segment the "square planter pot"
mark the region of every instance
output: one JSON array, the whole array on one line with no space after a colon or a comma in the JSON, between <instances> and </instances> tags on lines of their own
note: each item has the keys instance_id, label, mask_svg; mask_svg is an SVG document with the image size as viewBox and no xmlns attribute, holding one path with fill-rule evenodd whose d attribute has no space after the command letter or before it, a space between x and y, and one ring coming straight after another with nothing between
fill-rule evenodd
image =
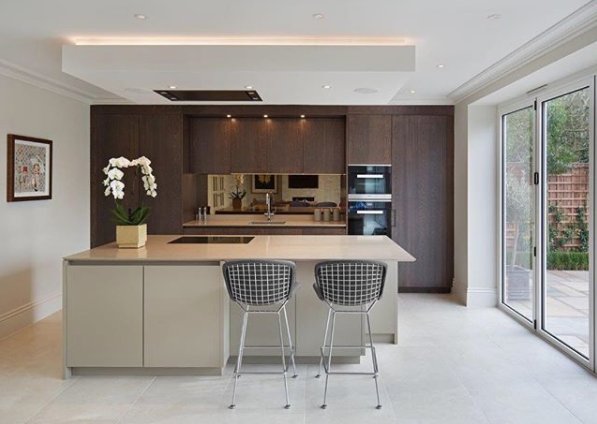
<instances>
[{"instance_id":1,"label":"square planter pot","mask_svg":"<svg viewBox=\"0 0 597 424\"><path fill-rule=\"evenodd\" d=\"M530 300L530 270L519 266L507 266L506 271L507 282L506 289L506 299L511 301L520 300Z\"/></svg>"},{"instance_id":2,"label":"square planter pot","mask_svg":"<svg viewBox=\"0 0 597 424\"><path fill-rule=\"evenodd\" d=\"M119 248L139 248L145 246L147 239L147 225L145 224L136 226L132 225L128 226L120 225L116 226L116 242Z\"/></svg>"}]
</instances>

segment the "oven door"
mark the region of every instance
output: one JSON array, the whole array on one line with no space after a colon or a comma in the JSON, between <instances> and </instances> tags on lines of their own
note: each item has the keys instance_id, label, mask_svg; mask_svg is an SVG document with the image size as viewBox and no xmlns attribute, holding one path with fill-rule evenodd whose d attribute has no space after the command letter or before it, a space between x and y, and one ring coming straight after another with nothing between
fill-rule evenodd
<instances>
[{"instance_id":1,"label":"oven door","mask_svg":"<svg viewBox=\"0 0 597 424\"><path fill-rule=\"evenodd\" d=\"M348 234L353 235L384 235L391 237L392 216L391 205L391 201L381 202L374 202L364 200L360 201L350 201L348 204L349 209L348 214Z\"/></svg>"},{"instance_id":2,"label":"oven door","mask_svg":"<svg viewBox=\"0 0 597 424\"><path fill-rule=\"evenodd\" d=\"M371 196L379 198L381 195L386 196L391 196L391 166L362 166L349 166L348 171L348 191L349 197L360 196Z\"/></svg>"}]
</instances>

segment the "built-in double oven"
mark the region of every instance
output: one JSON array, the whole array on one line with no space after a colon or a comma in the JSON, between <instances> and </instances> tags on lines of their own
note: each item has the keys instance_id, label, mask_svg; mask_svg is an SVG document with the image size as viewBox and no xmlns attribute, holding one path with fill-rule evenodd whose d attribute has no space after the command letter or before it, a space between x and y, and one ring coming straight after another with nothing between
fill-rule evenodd
<instances>
[{"instance_id":1,"label":"built-in double oven","mask_svg":"<svg viewBox=\"0 0 597 424\"><path fill-rule=\"evenodd\" d=\"M391 165L354 165L348 167L348 234L355 235L385 235L391 238L391 229L393 225L392 202L391 189Z\"/></svg>"}]
</instances>

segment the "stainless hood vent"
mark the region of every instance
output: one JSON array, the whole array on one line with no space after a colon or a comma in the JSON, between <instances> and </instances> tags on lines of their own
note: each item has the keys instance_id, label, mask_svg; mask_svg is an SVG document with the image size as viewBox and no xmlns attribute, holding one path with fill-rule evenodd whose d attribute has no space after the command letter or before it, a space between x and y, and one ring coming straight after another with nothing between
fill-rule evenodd
<instances>
[{"instance_id":1,"label":"stainless hood vent","mask_svg":"<svg viewBox=\"0 0 597 424\"><path fill-rule=\"evenodd\" d=\"M258 91L250 90L155 90L153 91L171 101L200 101L204 102L227 101L232 101L236 102L243 101L263 101L257 92Z\"/></svg>"}]
</instances>

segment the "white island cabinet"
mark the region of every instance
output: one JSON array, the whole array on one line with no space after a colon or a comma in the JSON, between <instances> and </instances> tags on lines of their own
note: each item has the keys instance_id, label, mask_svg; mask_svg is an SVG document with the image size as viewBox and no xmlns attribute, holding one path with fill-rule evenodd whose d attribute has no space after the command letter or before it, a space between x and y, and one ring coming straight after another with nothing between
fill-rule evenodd
<instances>
[{"instance_id":1,"label":"white island cabinet","mask_svg":"<svg viewBox=\"0 0 597 424\"><path fill-rule=\"evenodd\" d=\"M312 288L315 264L324 260L367 259L383 261L389 265L384 296L375 308L372 317L373 335L378 341L397 342L397 262L414 261L413 257L385 236L257 236L249 244L170 244L177 236L150 236L145 248L137 249L118 249L113 243L67 257L64 261L64 304L65 376L74 373L220 374L231 356L237 353L240 324L239 308L229 301L221 270L222 261L242 259L286 259L296 262L298 289L287 308L298 360L317 362L328 309L316 296ZM248 356L275 356L279 352L276 320L264 315L249 321L247 345L263 347L246 352ZM337 323L335 339L339 345L359 345L366 336L360 316L342 316ZM356 362L363 350L347 350L337 352L338 360Z\"/></svg>"}]
</instances>

